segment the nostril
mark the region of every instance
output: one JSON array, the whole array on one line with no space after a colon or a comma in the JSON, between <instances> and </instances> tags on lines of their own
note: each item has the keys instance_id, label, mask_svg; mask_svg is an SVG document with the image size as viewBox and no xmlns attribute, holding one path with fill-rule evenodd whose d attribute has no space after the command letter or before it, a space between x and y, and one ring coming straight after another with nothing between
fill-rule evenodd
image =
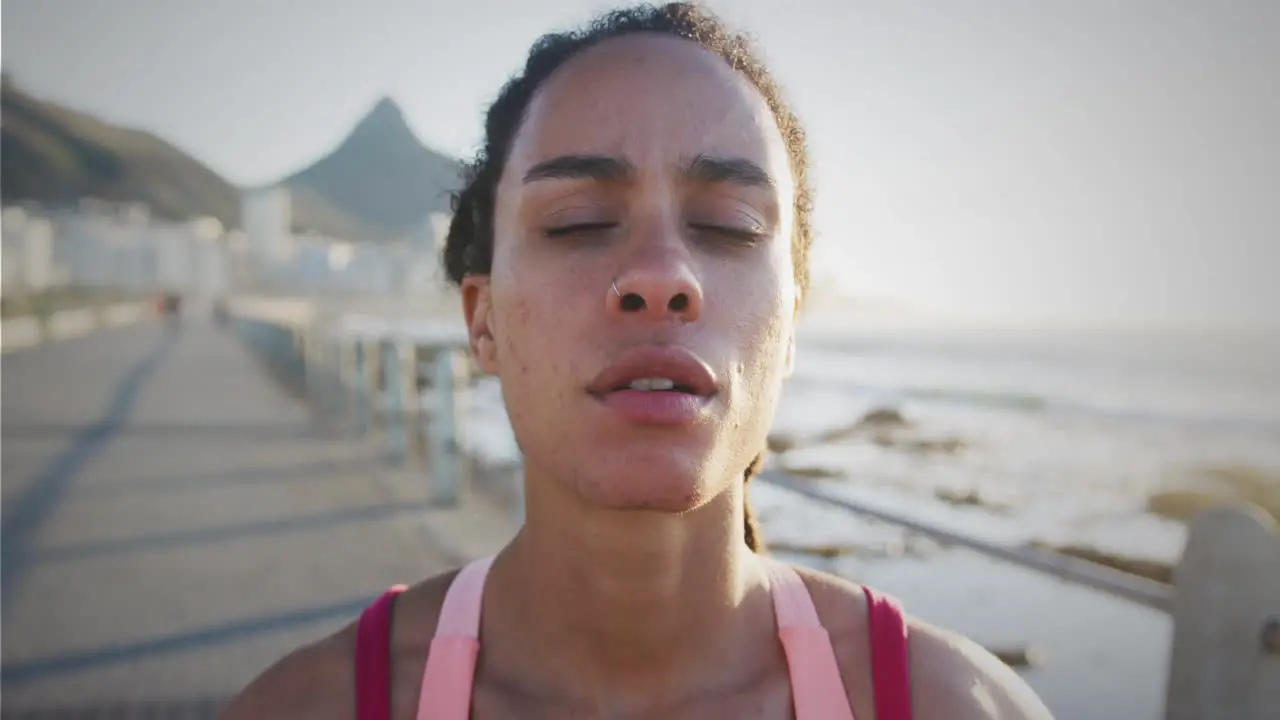
<instances>
[{"instance_id":1,"label":"nostril","mask_svg":"<svg viewBox=\"0 0 1280 720\"><path fill-rule=\"evenodd\" d=\"M621 308L625 311L632 312L644 309L646 304L644 299L639 294L633 293L628 293L621 298Z\"/></svg>"},{"instance_id":2,"label":"nostril","mask_svg":"<svg viewBox=\"0 0 1280 720\"><path fill-rule=\"evenodd\" d=\"M680 293L673 297L668 304L669 309L674 312L682 312L688 308L689 302L688 294Z\"/></svg>"}]
</instances>

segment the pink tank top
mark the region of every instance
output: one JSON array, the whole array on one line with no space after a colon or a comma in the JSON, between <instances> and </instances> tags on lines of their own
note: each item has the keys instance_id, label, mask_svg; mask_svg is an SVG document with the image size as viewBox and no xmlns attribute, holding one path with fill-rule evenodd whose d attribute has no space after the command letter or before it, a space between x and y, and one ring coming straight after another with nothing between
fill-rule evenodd
<instances>
[{"instance_id":1,"label":"pink tank top","mask_svg":"<svg viewBox=\"0 0 1280 720\"><path fill-rule=\"evenodd\" d=\"M806 586L792 567L770 560L769 568L774 608L790 676L796 720L854 720L827 631L821 626ZM484 585L492 557L469 563L454 579L445 598L425 668L416 715L419 720L465 720L469 717L474 673L479 647L480 610ZM894 598L863 587L868 603L873 686L877 720L911 720L911 712L906 620L900 605ZM390 659L389 648L393 602L404 586L394 586L366 609L359 620L356 649L356 682L357 720L390 720Z\"/></svg>"}]
</instances>

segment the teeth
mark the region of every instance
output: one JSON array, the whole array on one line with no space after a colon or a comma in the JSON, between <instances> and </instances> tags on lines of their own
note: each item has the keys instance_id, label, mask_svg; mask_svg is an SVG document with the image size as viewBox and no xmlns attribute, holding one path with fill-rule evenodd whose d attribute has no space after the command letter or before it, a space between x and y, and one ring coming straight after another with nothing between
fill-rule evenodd
<instances>
[{"instance_id":1,"label":"teeth","mask_svg":"<svg viewBox=\"0 0 1280 720\"><path fill-rule=\"evenodd\" d=\"M654 378L642 378L634 380L629 386L629 389L647 391L667 391L672 390L675 386L674 380L666 378L656 377Z\"/></svg>"}]
</instances>

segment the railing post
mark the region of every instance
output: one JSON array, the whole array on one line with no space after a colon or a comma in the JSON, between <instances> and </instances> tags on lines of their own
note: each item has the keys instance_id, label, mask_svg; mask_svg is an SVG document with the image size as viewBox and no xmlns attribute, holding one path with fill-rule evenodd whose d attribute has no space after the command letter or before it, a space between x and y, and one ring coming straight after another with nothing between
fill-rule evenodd
<instances>
[{"instance_id":1,"label":"railing post","mask_svg":"<svg viewBox=\"0 0 1280 720\"><path fill-rule=\"evenodd\" d=\"M335 421L342 421L346 407L346 388L345 379L347 372L346 367L349 361L345 347L340 336L331 327L325 337L326 359L326 385L328 397L328 409L334 416Z\"/></svg>"},{"instance_id":2,"label":"railing post","mask_svg":"<svg viewBox=\"0 0 1280 720\"><path fill-rule=\"evenodd\" d=\"M398 341L393 337L384 341L380 348L383 362L383 376L385 384L384 400L386 407L386 449L388 459L398 462L404 459L407 446L407 427L405 419L402 361L401 355L398 351Z\"/></svg>"},{"instance_id":3,"label":"railing post","mask_svg":"<svg viewBox=\"0 0 1280 720\"><path fill-rule=\"evenodd\" d=\"M379 412L379 379L382 356L380 344L377 340L365 339L362 342L362 366L363 372L362 387L363 391L360 402L359 423L359 429L362 434L368 432Z\"/></svg>"},{"instance_id":4,"label":"railing post","mask_svg":"<svg viewBox=\"0 0 1280 720\"><path fill-rule=\"evenodd\" d=\"M357 356L359 347L348 337L343 334L336 334L334 341L337 346L336 351L338 358L338 367L336 375L336 392L338 400L337 404L345 422L350 422L354 414L354 394L359 375L359 369Z\"/></svg>"},{"instance_id":5,"label":"railing post","mask_svg":"<svg viewBox=\"0 0 1280 720\"><path fill-rule=\"evenodd\" d=\"M298 329L291 326L280 324L276 333L282 337L279 343L281 368L290 376L295 383L305 382L305 346L304 337Z\"/></svg>"},{"instance_id":6,"label":"railing post","mask_svg":"<svg viewBox=\"0 0 1280 720\"><path fill-rule=\"evenodd\" d=\"M403 396L402 403L405 409L405 433L407 446L406 455L419 459L422 442L423 411L422 407L421 394L418 388L418 347L410 338L400 341L397 350L400 361L399 367L402 376L401 389Z\"/></svg>"},{"instance_id":7,"label":"railing post","mask_svg":"<svg viewBox=\"0 0 1280 720\"><path fill-rule=\"evenodd\" d=\"M358 435L364 433L367 421L366 412L366 375L365 365L367 361L364 343L357 337L347 337L345 346L349 351L349 364L346 369L347 376L345 381L348 401L348 409L352 427Z\"/></svg>"},{"instance_id":8,"label":"railing post","mask_svg":"<svg viewBox=\"0 0 1280 720\"><path fill-rule=\"evenodd\" d=\"M428 429L433 463L433 474L436 486L432 499L433 504L449 507L457 506L462 472L462 449L465 438L462 420L465 415L465 392L468 380L468 366L462 354L451 348L443 347L436 352L433 364L433 416Z\"/></svg>"},{"instance_id":9,"label":"railing post","mask_svg":"<svg viewBox=\"0 0 1280 720\"><path fill-rule=\"evenodd\" d=\"M1274 520L1255 506L1223 506L1202 512L1191 524L1185 552L1175 572L1175 590L1172 611L1174 635L1166 699L1166 720L1270 720L1280 717L1280 615L1280 540Z\"/></svg>"},{"instance_id":10,"label":"railing post","mask_svg":"<svg viewBox=\"0 0 1280 720\"><path fill-rule=\"evenodd\" d=\"M313 329L309 328L302 331L300 335L302 366L305 394L314 412L320 393L321 380L320 375L320 346L319 339Z\"/></svg>"}]
</instances>

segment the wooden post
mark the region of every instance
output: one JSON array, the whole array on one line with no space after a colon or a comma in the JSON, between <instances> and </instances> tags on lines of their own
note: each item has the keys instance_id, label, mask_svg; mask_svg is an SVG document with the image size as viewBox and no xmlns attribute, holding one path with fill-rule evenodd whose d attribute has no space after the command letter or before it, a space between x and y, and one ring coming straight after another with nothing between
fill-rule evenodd
<instances>
[{"instance_id":1,"label":"wooden post","mask_svg":"<svg viewBox=\"0 0 1280 720\"><path fill-rule=\"evenodd\" d=\"M1201 513L1191 525L1184 555L1175 571L1175 590L1173 607L1174 635L1166 700L1166 720L1273 720L1280 717L1280 537L1274 520L1257 507L1247 506L1221 506Z\"/></svg>"},{"instance_id":2,"label":"wooden post","mask_svg":"<svg viewBox=\"0 0 1280 720\"><path fill-rule=\"evenodd\" d=\"M433 381L434 412L429 430L433 463L433 474L436 485L432 500L433 504L448 507L457 506L462 472L463 423L465 391L467 384L468 364L460 352L447 347L441 347L435 355Z\"/></svg>"}]
</instances>

